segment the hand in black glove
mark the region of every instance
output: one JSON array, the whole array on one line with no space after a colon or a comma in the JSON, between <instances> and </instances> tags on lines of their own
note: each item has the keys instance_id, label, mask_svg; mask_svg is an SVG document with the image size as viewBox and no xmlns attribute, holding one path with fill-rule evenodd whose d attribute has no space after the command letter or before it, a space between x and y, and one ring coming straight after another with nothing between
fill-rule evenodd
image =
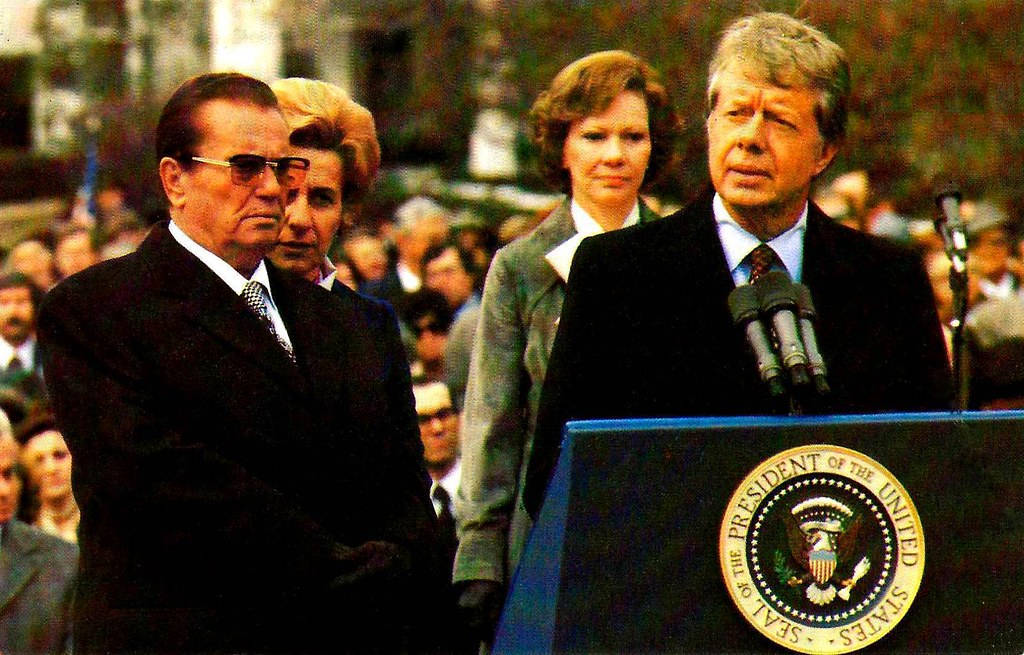
<instances>
[{"instance_id":1,"label":"hand in black glove","mask_svg":"<svg viewBox=\"0 0 1024 655\"><path fill-rule=\"evenodd\" d=\"M490 580L470 580L461 585L458 601L458 610L461 620L468 629L482 641L489 643L493 640L494 635L504 602L504 589L501 583Z\"/></svg>"}]
</instances>

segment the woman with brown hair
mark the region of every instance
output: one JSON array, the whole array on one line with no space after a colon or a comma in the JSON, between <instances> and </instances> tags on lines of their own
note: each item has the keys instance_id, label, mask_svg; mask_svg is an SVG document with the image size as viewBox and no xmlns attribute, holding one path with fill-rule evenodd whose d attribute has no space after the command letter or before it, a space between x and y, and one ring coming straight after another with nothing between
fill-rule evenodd
<instances>
[{"instance_id":1,"label":"woman with brown hair","mask_svg":"<svg viewBox=\"0 0 1024 655\"><path fill-rule=\"evenodd\" d=\"M45 409L36 409L19 425L16 435L21 445L20 460L27 477L30 496L22 501L32 513L31 524L45 532L77 544L77 531L80 518L80 512L72 491L71 480L72 458L62 434L57 430L52 413Z\"/></svg>"},{"instance_id":2,"label":"woman with brown hair","mask_svg":"<svg viewBox=\"0 0 1024 655\"><path fill-rule=\"evenodd\" d=\"M586 236L656 219L638 194L671 165L680 123L657 73L639 57L625 51L604 51L585 56L562 69L534 104L530 114L532 139L539 151L540 168L547 181L567 194L565 200L533 231L498 251L487 274L473 351L462 426L463 472L457 503L460 526L460 541L453 577L462 590L460 601L469 623L488 642L500 611L506 585L517 563L531 524L521 504L523 473L530 454L539 397L559 319L573 253Z\"/></svg>"}]
</instances>

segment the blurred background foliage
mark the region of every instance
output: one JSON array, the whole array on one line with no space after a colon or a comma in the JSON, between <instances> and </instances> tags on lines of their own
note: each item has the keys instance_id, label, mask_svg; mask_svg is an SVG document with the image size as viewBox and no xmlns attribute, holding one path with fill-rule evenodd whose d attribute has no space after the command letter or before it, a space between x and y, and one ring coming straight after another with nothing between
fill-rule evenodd
<instances>
[{"instance_id":1,"label":"blurred background foliage","mask_svg":"<svg viewBox=\"0 0 1024 655\"><path fill-rule=\"evenodd\" d=\"M325 24L340 14L354 17L352 94L375 113L387 168L432 164L445 179L467 179L467 143L479 108L496 103L521 123L517 147L521 159L520 174L509 183L544 191L532 164L533 153L525 135L525 117L535 97L563 65L594 50L622 48L643 56L660 71L686 124L678 165L654 191L671 202L684 202L707 184L703 120L707 62L718 33L735 17L761 9L783 11L808 19L845 48L852 64L853 92L847 144L822 181L857 168L868 172L875 196L890 200L902 214L927 218L933 211L932 190L937 180L954 180L968 197L991 197L1006 203L1016 217L1024 213L1024 0L735 0L701 1L627 0L280 0L278 17L287 44L282 74L316 76L315 59L333 56ZM98 42L65 54L54 41L52 55L39 60L51 80L74 75L92 99L103 176L120 182L143 214L162 203L151 152L152 128L165 96L144 74L137 92L125 88L108 42ZM83 158L74 152L57 162L0 148L0 161L9 175L0 192L0 201L73 192L82 178L71 173ZM156 31L178 14L202 14L195 4L162 0L144 3ZM127 19L100 0L85 3L114 28ZM198 16L175 26L200 46L206 38ZM488 74L500 76L498 98L481 98L480 79ZM385 178L377 194L401 194L399 187ZM47 0L52 4L67 4L75 0Z\"/></svg>"},{"instance_id":2,"label":"blurred background foliage","mask_svg":"<svg viewBox=\"0 0 1024 655\"><path fill-rule=\"evenodd\" d=\"M621 47L646 57L661 73L688 125L680 150L682 166L658 188L661 193L686 199L707 181L703 124L706 69L713 45L724 26L736 16L762 9L787 12L809 20L844 47L852 64L853 90L847 143L824 179L858 168L868 172L875 194L891 199L899 211L916 216L932 212L932 189L937 180L956 180L968 197L995 196L1014 207L1016 216L1024 216L1024 3L1019 0L971 0L775 1L661 2L654 0L619 2L549 2L512 3L500 14L520 91L515 111L522 112L562 65L590 51Z\"/></svg>"}]
</instances>

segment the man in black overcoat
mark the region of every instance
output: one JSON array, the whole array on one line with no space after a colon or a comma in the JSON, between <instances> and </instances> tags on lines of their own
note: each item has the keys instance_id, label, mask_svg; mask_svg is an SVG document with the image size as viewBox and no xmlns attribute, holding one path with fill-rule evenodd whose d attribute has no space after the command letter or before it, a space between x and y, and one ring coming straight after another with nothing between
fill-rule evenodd
<instances>
[{"instance_id":1,"label":"man in black overcoat","mask_svg":"<svg viewBox=\"0 0 1024 655\"><path fill-rule=\"evenodd\" d=\"M283 194L302 184L309 162L289 155L288 130L271 89L261 82L239 74L208 74L187 80L167 102L157 129L158 170L169 204L170 224L157 224L136 253L91 267L61 283L47 297L38 320L45 374L60 428L74 456L74 490L82 511L80 580L75 601L75 650L84 653L390 652L406 649L419 610L429 596L435 527L408 373L392 314L374 307L342 302L332 293L276 268L263 257L275 245L283 219Z\"/></svg>"}]
</instances>

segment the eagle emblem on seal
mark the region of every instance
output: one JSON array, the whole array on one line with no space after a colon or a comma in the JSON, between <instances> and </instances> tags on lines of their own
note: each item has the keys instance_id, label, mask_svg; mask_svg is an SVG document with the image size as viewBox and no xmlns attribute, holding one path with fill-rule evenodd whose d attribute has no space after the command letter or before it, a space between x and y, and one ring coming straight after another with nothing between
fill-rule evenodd
<instances>
[{"instance_id":1,"label":"eagle emblem on seal","mask_svg":"<svg viewBox=\"0 0 1024 655\"><path fill-rule=\"evenodd\" d=\"M790 554L802 570L793 570L782 553L776 553L776 569L780 580L791 587L805 587L804 594L809 601L819 606L830 605L837 597L848 602L851 591L860 579L870 570L871 562L865 555L851 569L862 523L860 514L836 499L824 495L803 500L783 514ZM843 576L836 572L847 572Z\"/></svg>"}]
</instances>

